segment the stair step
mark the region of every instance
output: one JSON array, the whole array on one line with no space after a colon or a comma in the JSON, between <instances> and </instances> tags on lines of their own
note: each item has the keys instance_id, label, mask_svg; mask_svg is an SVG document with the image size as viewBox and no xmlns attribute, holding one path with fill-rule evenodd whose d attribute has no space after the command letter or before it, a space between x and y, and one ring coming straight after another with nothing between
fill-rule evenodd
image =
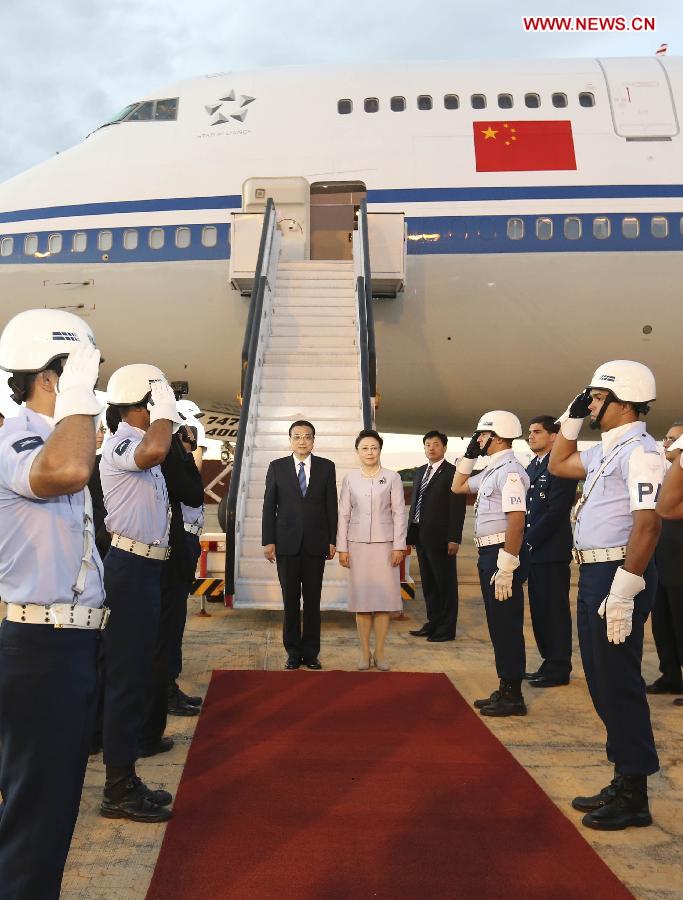
<instances>
[{"instance_id":1,"label":"stair step","mask_svg":"<svg viewBox=\"0 0 683 900\"><path fill-rule=\"evenodd\" d=\"M285 337L271 334L268 344L269 351L285 352L302 349L309 350L319 350L323 352L353 351L354 355L357 355L356 343L355 339L336 335L335 333L316 336L302 337Z\"/></svg>"},{"instance_id":2,"label":"stair step","mask_svg":"<svg viewBox=\"0 0 683 900\"><path fill-rule=\"evenodd\" d=\"M351 398L348 392L336 390L323 396L316 392L303 391L288 387L285 391L272 386L263 387L259 397L260 403L269 406L276 404L280 407L292 408L298 410L293 415L293 420L297 418L320 419L320 414L314 411L322 409L324 403L330 403L329 414L339 414L339 407L350 406ZM358 390L357 401L360 410L360 390Z\"/></svg>"},{"instance_id":3,"label":"stair step","mask_svg":"<svg viewBox=\"0 0 683 900\"><path fill-rule=\"evenodd\" d=\"M335 361L330 361L324 368L316 364L312 364L300 358L298 364L289 365L272 362L268 359L264 360L261 383L265 384L265 378L270 382L273 378L282 379L288 382L297 379L318 379L323 376L326 383L338 380L344 382L348 381L355 386L359 378L359 366L357 361L345 364L339 364Z\"/></svg>"},{"instance_id":4,"label":"stair step","mask_svg":"<svg viewBox=\"0 0 683 900\"><path fill-rule=\"evenodd\" d=\"M299 402L290 403L284 402L270 402L264 399L263 392L260 396L258 416L260 422L271 420L286 423L285 431L289 428L290 424L298 418L309 418L317 428L317 423L321 421L320 430L327 428L328 421L336 417L340 419L355 419L360 423L361 419L360 408L360 402L350 406L348 397L345 405L330 404L330 406L317 405L313 406L306 406L307 414L303 415L302 406Z\"/></svg>"},{"instance_id":5,"label":"stair step","mask_svg":"<svg viewBox=\"0 0 683 900\"><path fill-rule=\"evenodd\" d=\"M288 328L317 328L324 331L340 327L349 328L355 333L355 318L352 314L327 315L323 312L316 311L315 316L309 312L299 315L295 315L289 312L282 312L275 309L271 323L272 334L277 329Z\"/></svg>"},{"instance_id":6,"label":"stair step","mask_svg":"<svg viewBox=\"0 0 683 900\"><path fill-rule=\"evenodd\" d=\"M278 321L283 316L295 317L298 322L305 322L315 316L315 320L324 321L326 325L330 319L349 318L355 325L356 319L354 304L346 302L342 305L336 302L332 304L321 303L320 298L316 297L310 304L300 303L299 297L292 303L278 303L273 310L273 321Z\"/></svg>"},{"instance_id":7,"label":"stair step","mask_svg":"<svg viewBox=\"0 0 683 900\"><path fill-rule=\"evenodd\" d=\"M277 366L287 367L290 371L302 366L309 366L314 364L318 370L327 374L327 370L332 367L352 368L357 371L359 367L359 360L358 353L352 348L307 348L294 351L268 349L263 356L263 364L268 367Z\"/></svg>"},{"instance_id":8,"label":"stair step","mask_svg":"<svg viewBox=\"0 0 683 900\"><path fill-rule=\"evenodd\" d=\"M347 340L353 340L357 333L355 323L351 324L347 322L341 325L327 321L322 324L317 323L298 324L295 320L285 321L283 317L277 317L277 320L272 321L270 337L294 338L309 337L330 337L343 338Z\"/></svg>"},{"instance_id":9,"label":"stair step","mask_svg":"<svg viewBox=\"0 0 683 900\"><path fill-rule=\"evenodd\" d=\"M276 294L275 301L275 311L296 308L309 312L315 309L319 309L327 311L338 310L344 314L355 313L357 304L354 295L322 296L318 293L304 294L298 293L285 295Z\"/></svg>"},{"instance_id":10,"label":"stair step","mask_svg":"<svg viewBox=\"0 0 683 900\"><path fill-rule=\"evenodd\" d=\"M278 265L278 272L283 271L318 271L322 270L331 271L353 271L353 260L281 260Z\"/></svg>"}]
</instances>

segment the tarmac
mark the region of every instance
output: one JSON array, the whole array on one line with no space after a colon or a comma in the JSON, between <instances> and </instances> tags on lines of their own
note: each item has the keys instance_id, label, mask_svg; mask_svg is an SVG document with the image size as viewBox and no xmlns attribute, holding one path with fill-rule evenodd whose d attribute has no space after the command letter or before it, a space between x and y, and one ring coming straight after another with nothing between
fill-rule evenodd
<instances>
[{"instance_id":1,"label":"tarmac","mask_svg":"<svg viewBox=\"0 0 683 900\"><path fill-rule=\"evenodd\" d=\"M672 706L672 696L652 696L650 703L662 768L649 782L654 826L607 834L584 829L569 802L576 793L592 793L608 783L612 773L604 754L604 730L592 708L576 648L571 682L568 686L543 690L524 687L529 712L527 718L485 719L486 723L636 897L645 900L683 900L683 760L680 737L683 720L683 708ZM102 820L97 813L105 775L101 756L90 758L81 809L63 883L62 900L137 900L145 897L166 826ZM395 671L444 672L468 702L489 694L497 685L480 592L472 574L473 551L463 544L458 635L454 642L432 644L409 635L409 630L423 621L424 606L418 584L415 600L406 603L405 619L393 621L386 655ZM208 605L209 617L198 616L199 602L191 598L184 650L185 661L181 684L186 693L205 693L213 669L282 670L285 658L281 642L281 617L278 612L225 609L221 603ZM171 752L139 762L138 772L149 785L176 792L197 719L170 717L167 731L176 741ZM329 612L323 614L321 661L325 669L355 670L357 659L355 627L351 613ZM657 659L648 624L643 671L647 683L658 676ZM536 669L539 660L527 615L526 627L528 670ZM290 673L292 678L318 678L317 672L302 670ZM214 840L208 831L205 840Z\"/></svg>"}]
</instances>

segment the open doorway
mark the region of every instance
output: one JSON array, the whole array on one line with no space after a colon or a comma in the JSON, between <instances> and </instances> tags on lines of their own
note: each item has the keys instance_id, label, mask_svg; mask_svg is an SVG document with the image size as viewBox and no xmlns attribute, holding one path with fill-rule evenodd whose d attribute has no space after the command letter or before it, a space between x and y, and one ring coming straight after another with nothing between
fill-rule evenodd
<instances>
[{"instance_id":1,"label":"open doorway","mask_svg":"<svg viewBox=\"0 0 683 900\"><path fill-rule=\"evenodd\" d=\"M352 242L353 232L357 227L357 215L361 202L367 195L366 185L360 181L344 182L315 182L311 185L310 206L310 258L322 260L352 260Z\"/></svg>"}]
</instances>

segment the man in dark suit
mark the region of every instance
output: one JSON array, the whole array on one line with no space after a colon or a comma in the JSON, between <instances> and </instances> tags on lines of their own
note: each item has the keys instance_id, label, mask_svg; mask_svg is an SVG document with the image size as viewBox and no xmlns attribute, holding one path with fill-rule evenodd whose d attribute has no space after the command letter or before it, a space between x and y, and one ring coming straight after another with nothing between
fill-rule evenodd
<instances>
[{"instance_id":1,"label":"man in dark suit","mask_svg":"<svg viewBox=\"0 0 683 900\"><path fill-rule=\"evenodd\" d=\"M322 669L318 657L320 646L320 602L325 560L333 558L336 550L337 510L336 474L333 461L312 454L316 430L309 421L299 420L290 425L289 435L292 454L272 461L267 471L262 523L262 542L266 559L276 563L283 595L284 611L283 642L288 655L285 669L298 669L302 663L310 669ZM301 622L301 600L303 596L303 629Z\"/></svg>"},{"instance_id":2,"label":"man in dark suit","mask_svg":"<svg viewBox=\"0 0 683 900\"><path fill-rule=\"evenodd\" d=\"M537 672L527 677L532 687L544 688L568 684L571 669L572 637L572 624L569 600L571 549L573 544L570 516L578 481L554 477L548 470L550 452L559 428L552 416L537 416L529 425L529 445L536 458L526 468L531 482L527 495L527 512L523 549L528 567L528 593L533 632L543 661Z\"/></svg>"},{"instance_id":3,"label":"man in dark suit","mask_svg":"<svg viewBox=\"0 0 683 900\"><path fill-rule=\"evenodd\" d=\"M455 467L445 460L448 436L435 430L424 435L423 444L428 463L415 471L407 537L407 543L416 547L427 614L427 620L421 628L410 632L413 636L426 637L429 642L449 641L455 639L458 610L457 555L461 542L466 506L465 496L451 493Z\"/></svg>"}]
</instances>

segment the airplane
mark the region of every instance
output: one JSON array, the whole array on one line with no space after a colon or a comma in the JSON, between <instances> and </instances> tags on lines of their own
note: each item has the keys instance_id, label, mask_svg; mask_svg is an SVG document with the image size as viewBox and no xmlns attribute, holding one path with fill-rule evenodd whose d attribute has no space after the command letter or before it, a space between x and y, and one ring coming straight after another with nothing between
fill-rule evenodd
<instances>
[{"instance_id":1,"label":"airplane","mask_svg":"<svg viewBox=\"0 0 683 900\"><path fill-rule=\"evenodd\" d=\"M231 222L244 207L248 184L260 178L278 203L277 186L295 178L306 187L305 253L312 258L348 259L354 218L362 198L372 213L401 212L405 217L406 276L395 297L374 300L380 401L376 422L382 430L414 433L434 426L453 434L468 435L484 410L508 407L524 420L542 413L560 413L604 360L630 357L651 366L658 380L658 398L648 420L655 432L680 417L680 285L683 272L683 152L679 118L683 105L683 57L405 63L220 72L186 80L141 97L74 146L0 185L0 248L1 324L22 309L38 306L68 308L88 318L105 352L104 380L118 365L147 360L163 368L170 379L188 382L191 398L218 417L235 412L240 386L241 350L249 302L230 282Z\"/></svg>"}]
</instances>

